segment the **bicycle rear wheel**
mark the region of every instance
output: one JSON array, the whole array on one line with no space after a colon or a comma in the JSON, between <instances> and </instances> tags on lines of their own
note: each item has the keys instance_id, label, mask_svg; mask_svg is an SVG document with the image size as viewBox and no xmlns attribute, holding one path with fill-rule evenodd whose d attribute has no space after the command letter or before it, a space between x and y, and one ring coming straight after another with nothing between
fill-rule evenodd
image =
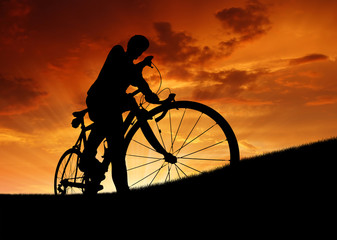
<instances>
[{"instance_id":1,"label":"bicycle rear wheel","mask_svg":"<svg viewBox=\"0 0 337 240\"><path fill-rule=\"evenodd\" d=\"M239 160L239 150L237 140L233 131L229 124L221 115L211 108L205 105L199 103L187 101L178 101L164 106L160 106L148 112L152 118L148 122L155 135L166 151L177 157L177 162L173 164L165 161L164 157L155 150L148 142L140 129L140 124L138 121L130 130L125 139L126 143L126 162L128 170L129 187L139 187L176 180L214 170L228 165L237 163ZM154 120L163 114L166 115L157 122Z\"/></svg>"},{"instance_id":2,"label":"bicycle rear wheel","mask_svg":"<svg viewBox=\"0 0 337 240\"><path fill-rule=\"evenodd\" d=\"M84 173L78 169L78 165L81 154L79 150L75 149L69 149L62 155L57 166L54 179L54 191L55 195L81 194L84 192L85 181L84 178Z\"/></svg>"}]
</instances>

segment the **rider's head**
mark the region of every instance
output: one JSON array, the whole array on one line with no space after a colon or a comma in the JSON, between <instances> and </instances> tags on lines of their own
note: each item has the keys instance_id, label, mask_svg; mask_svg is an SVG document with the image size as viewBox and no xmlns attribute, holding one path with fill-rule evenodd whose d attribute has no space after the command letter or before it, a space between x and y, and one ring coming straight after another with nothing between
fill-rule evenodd
<instances>
[{"instance_id":1,"label":"rider's head","mask_svg":"<svg viewBox=\"0 0 337 240\"><path fill-rule=\"evenodd\" d=\"M137 59L149 46L149 42L147 38L141 35L134 35L136 36L131 37L128 43L127 48L127 54L133 59Z\"/></svg>"}]
</instances>

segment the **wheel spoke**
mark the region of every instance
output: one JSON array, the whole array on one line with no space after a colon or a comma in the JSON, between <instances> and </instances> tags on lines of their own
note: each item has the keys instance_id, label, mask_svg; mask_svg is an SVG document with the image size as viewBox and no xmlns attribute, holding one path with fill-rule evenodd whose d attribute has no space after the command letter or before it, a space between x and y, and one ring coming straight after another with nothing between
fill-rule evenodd
<instances>
[{"instance_id":1,"label":"wheel spoke","mask_svg":"<svg viewBox=\"0 0 337 240\"><path fill-rule=\"evenodd\" d=\"M126 154L126 156L130 156L139 158L152 159L164 159L162 158L153 157L140 155L131 154Z\"/></svg>"},{"instance_id":2,"label":"wheel spoke","mask_svg":"<svg viewBox=\"0 0 337 240\"><path fill-rule=\"evenodd\" d=\"M203 114L202 111L201 113L197 120L193 126L191 130L185 139L183 143L180 148L179 148L177 153L175 154L179 154L180 150L184 147L184 145L193 131L196 126L201 118Z\"/></svg>"},{"instance_id":3,"label":"wheel spoke","mask_svg":"<svg viewBox=\"0 0 337 240\"><path fill-rule=\"evenodd\" d=\"M155 121L157 129L159 133L161 140L162 143L165 150L166 150L166 147L162 136L162 132L161 129L160 129L157 121Z\"/></svg>"},{"instance_id":4,"label":"wheel spoke","mask_svg":"<svg viewBox=\"0 0 337 240\"><path fill-rule=\"evenodd\" d=\"M180 162L177 162L177 163L182 165L186 167L191 169L200 173L202 173L202 172L192 167Z\"/></svg>"},{"instance_id":5,"label":"wheel spoke","mask_svg":"<svg viewBox=\"0 0 337 240\"><path fill-rule=\"evenodd\" d=\"M173 141L172 140L170 151L172 149L173 152L173 146L176 139L177 135L179 131L183 120L186 112L186 108L185 108L182 116L179 123L178 128L175 134Z\"/></svg>"},{"instance_id":6,"label":"wheel spoke","mask_svg":"<svg viewBox=\"0 0 337 240\"><path fill-rule=\"evenodd\" d=\"M168 164L168 171L167 175L165 179L165 182L167 182L167 178L169 182L170 180L170 176L171 178L170 173L170 171L172 167L173 164Z\"/></svg>"},{"instance_id":7,"label":"wheel spoke","mask_svg":"<svg viewBox=\"0 0 337 240\"><path fill-rule=\"evenodd\" d=\"M134 183L129 187L131 187L135 185L149 177L154 174L157 173L152 180L149 185L151 185L151 184L155 178L158 174L161 169L166 166L166 162L164 162L159 169L156 170L147 175L141 179Z\"/></svg>"},{"instance_id":8,"label":"wheel spoke","mask_svg":"<svg viewBox=\"0 0 337 240\"><path fill-rule=\"evenodd\" d=\"M64 179L64 176L66 172L67 167L71 158L73 153L71 153L66 161L66 163L63 169L63 173L62 174L61 179Z\"/></svg>"},{"instance_id":9,"label":"wheel spoke","mask_svg":"<svg viewBox=\"0 0 337 240\"><path fill-rule=\"evenodd\" d=\"M166 166L165 162L163 162L163 163L159 169L154 172L158 172L156 174L149 184L149 187L151 185L154 180L157 176L161 169Z\"/></svg>"},{"instance_id":10,"label":"wheel spoke","mask_svg":"<svg viewBox=\"0 0 337 240\"><path fill-rule=\"evenodd\" d=\"M207 132L215 126L218 124L216 123L210 127L194 138L186 144L182 146L177 150L173 153L179 152L177 154L181 151L181 149L185 147L196 140L198 138Z\"/></svg>"},{"instance_id":11,"label":"wheel spoke","mask_svg":"<svg viewBox=\"0 0 337 240\"><path fill-rule=\"evenodd\" d=\"M183 157L189 156L191 155L205 150L220 144L226 140L223 140L221 141L211 145L204 148L202 148L198 150L191 153L185 155L179 158L185 158Z\"/></svg>"},{"instance_id":12,"label":"wheel spoke","mask_svg":"<svg viewBox=\"0 0 337 240\"><path fill-rule=\"evenodd\" d=\"M156 150L148 146L147 146L144 144L136 140L133 139L131 140L142 146L151 150L155 152L158 152Z\"/></svg>"},{"instance_id":13,"label":"wheel spoke","mask_svg":"<svg viewBox=\"0 0 337 240\"><path fill-rule=\"evenodd\" d=\"M126 171L130 171L144 166L152 164L161 160L164 160L161 158L156 160L155 160L148 163L142 164L138 166L134 167L131 168Z\"/></svg>"},{"instance_id":14,"label":"wheel spoke","mask_svg":"<svg viewBox=\"0 0 337 240\"><path fill-rule=\"evenodd\" d=\"M186 177L188 177L186 173L176 164L175 163L176 168L180 170L185 176ZM180 177L179 173L178 174ZM177 172L178 172L178 171L177 170Z\"/></svg>"},{"instance_id":15,"label":"wheel spoke","mask_svg":"<svg viewBox=\"0 0 337 240\"><path fill-rule=\"evenodd\" d=\"M170 130L171 144L171 146L169 152L172 152L173 150L173 142L172 127L171 112L169 109L169 116Z\"/></svg>"},{"instance_id":16,"label":"wheel spoke","mask_svg":"<svg viewBox=\"0 0 337 240\"><path fill-rule=\"evenodd\" d=\"M209 161L218 161L222 162L225 161L229 161L231 160L222 159L218 159L204 158L196 158L182 157L178 157L178 159L183 159L194 160Z\"/></svg>"},{"instance_id":17,"label":"wheel spoke","mask_svg":"<svg viewBox=\"0 0 337 240\"><path fill-rule=\"evenodd\" d=\"M181 176L180 175L176 164L174 164L177 174L179 178L180 180L181 178Z\"/></svg>"}]
</instances>

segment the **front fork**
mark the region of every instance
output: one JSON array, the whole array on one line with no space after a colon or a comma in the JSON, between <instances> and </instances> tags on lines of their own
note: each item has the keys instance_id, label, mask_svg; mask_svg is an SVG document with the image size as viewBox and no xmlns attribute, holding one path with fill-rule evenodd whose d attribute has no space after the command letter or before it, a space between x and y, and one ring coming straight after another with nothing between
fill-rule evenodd
<instances>
[{"instance_id":1,"label":"front fork","mask_svg":"<svg viewBox=\"0 0 337 240\"><path fill-rule=\"evenodd\" d=\"M154 133L153 132L148 122L146 121L150 118L146 117L149 114L147 113L149 112L144 109L140 109L141 113L138 116L138 121L140 121L140 127L145 137L150 144L156 151L164 156L165 161L169 163L174 164L177 162L177 158L170 153L167 152L158 140Z\"/></svg>"}]
</instances>

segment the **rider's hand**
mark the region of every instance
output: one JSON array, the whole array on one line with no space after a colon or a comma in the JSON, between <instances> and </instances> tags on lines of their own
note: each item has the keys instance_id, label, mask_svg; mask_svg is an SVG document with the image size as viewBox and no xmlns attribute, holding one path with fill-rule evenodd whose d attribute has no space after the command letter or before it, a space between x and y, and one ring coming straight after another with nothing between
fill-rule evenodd
<instances>
[{"instance_id":1,"label":"rider's hand","mask_svg":"<svg viewBox=\"0 0 337 240\"><path fill-rule=\"evenodd\" d=\"M154 104L159 102L159 98L158 97L155 93L152 92L145 95L145 100L150 103L153 103Z\"/></svg>"},{"instance_id":2,"label":"rider's hand","mask_svg":"<svg viewBox=\"0 0 337 240\"><path fill-rule=\"evenodd\" d=\"M146 66L153 67L151 65L153 57L154 56L149 56L145 57L144 61L143 59L144 66Z\"/></svg>"}]
</instances>

